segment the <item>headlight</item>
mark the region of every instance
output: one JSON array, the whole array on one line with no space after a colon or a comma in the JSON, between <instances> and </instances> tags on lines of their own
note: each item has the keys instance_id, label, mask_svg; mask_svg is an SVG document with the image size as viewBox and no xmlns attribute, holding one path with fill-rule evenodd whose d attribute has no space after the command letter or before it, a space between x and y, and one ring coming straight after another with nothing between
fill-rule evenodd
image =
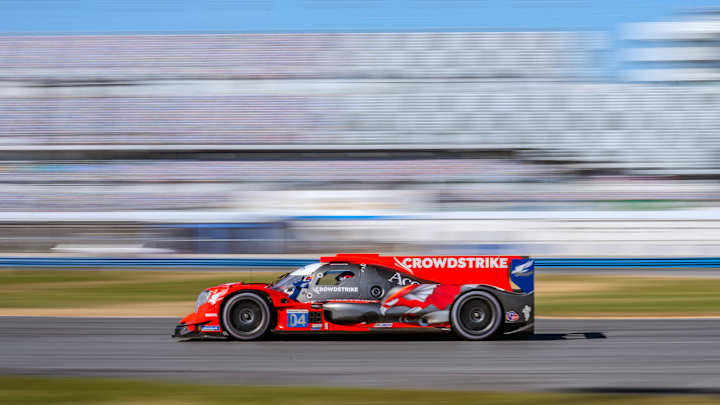
<instances>
[{"instance_id":1,"label":"headlight","mask_svg":"<svg viewBox=\"0 0 720 405\"><path fill-rule=\"evenodd\" d=\"M205 290L201 292L197 298L195 306L195 311L197 311L201 305L205 304L207 302L209 295L209 290Z\"/></svg>"}]
</instances>

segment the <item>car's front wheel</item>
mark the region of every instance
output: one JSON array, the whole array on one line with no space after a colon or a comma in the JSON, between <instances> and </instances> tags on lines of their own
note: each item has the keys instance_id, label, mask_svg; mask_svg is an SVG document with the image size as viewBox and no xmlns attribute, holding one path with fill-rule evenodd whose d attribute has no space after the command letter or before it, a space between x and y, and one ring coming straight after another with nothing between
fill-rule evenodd
<instances>
[{"instance_id":1,"label":"car's front wheel","mask_svg":"<svg viewBox=\"0 0 720 405\"><path fill-rule=\"evenodd\" d=\"M494 338L498 333L502 325L502 308L498 300L491 293L484 291L470 291L458 297L453 305L451 313L451 325L454 332L461 337L468 340L485 340Z\"/></svg>"},{"instance_id":2,"label":"car's front wheel","mask_svg":"<svg viewBox=\"0 0 720 405\"><path fill-rule=\"evenodd\" d=\"M224 305L222 313L223 325L226 331L232 338L240 340L253 340L258 339L266 335L270 328L271 314L270 307L264 298L254 293L241 293L230 297Z\"/></svg>"}]
</instances>

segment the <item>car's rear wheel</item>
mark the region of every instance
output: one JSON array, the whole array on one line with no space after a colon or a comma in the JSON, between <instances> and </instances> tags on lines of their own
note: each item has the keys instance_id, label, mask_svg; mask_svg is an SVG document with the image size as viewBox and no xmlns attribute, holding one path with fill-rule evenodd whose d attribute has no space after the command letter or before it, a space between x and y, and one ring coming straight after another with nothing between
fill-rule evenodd
<instances>
[{"instance_id":1,"label":"car's rear wheel","mask_svg":"<svg viewBox=\"0 0 720 405\"><path fill-rule=\"evenodd\" d=\"M494 338L500 331L502 324L502 308L498 300L491 293L484 291L471 291L458 297L452 307L451 316L451 322L452 330L459 336L468 340L486 340Z\"/></svg>"},{"instance_id":2,"label":"car's rear wheel","mask_svg":"<svg viewBox=\"0 0 720 405\"><path fill-rule=\"evenodd\" d=\"M271 314L270 307L264 298L254 293L241 293L230 297L223 307L222 315L223 325L226 331L232 338L240 340L253 340L258 339L266 335L270 328Z\"/></svg>"}]
</instances>

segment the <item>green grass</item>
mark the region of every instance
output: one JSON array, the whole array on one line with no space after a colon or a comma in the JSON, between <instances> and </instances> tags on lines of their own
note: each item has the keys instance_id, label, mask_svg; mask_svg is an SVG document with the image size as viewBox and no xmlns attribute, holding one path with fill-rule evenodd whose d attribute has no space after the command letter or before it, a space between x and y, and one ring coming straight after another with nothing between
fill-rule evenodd
<instances>
[{"instance_id":1,"label":"green grass","mask_svg":"<svg viewBox=\"0 0 720 405\"><path fill-rule=\"evenodd\" d=\"M554 316L641 316L645 315L662 316L720 316L720 278L657 278L633 276L571 275L544 275L539 277L536 289L537 315ZM543 292L543 287L547 289L547 293Z\"/></svg>"},{"instance_id":2,"label":"green grass","mask_svg":"<svg viewBox=\"0 0 720 405\"><path fill-rule=\"evenodd\" d=\"M231 281L259 282L273 280L279 273L258 272L202 271L194 272L158 271L10 270L0 270L0 308L6 313L12 309L77 308L80 316L83 309L101 306L146 303L150 309L153 303L188 303L176 315L184 315L201 289ZM720 278L658 278L618 275L539 275L536 281L536 315L544 316L720 316Z\"/></svg>"},{"instance_id":3,"label":"green grass","mask_svg":"<svg viewBox=\"0 0 720 405\"><path fill-rule=\"evenodd\" d=\"M0 377L0 403L29 405L36 404L71 404L75 405L92 404L111 404L115 405L132 404L210 404L276 405L280 404L297 405L378 405L382 404L407 405L430 404L434 405L457 404L467 405L480 404L486 405L495 404L511 405L516 404L554 405L575 404L628 404L632 405L671 404L704 404L717 403L720 397L704 396L676 396L609 394L511 393L454 391L369 389L285 387L225 386L143 381L83 378Z\"/></svg>"},{"instance_id":4,"label":"green grass","mask_svg":"<svg viewBox=\"0 0 720 405\"><path fill-rule=\"evenodd\" d=\"M143 302L149 303L186 301L192 304L198 293L205 288L228 282L236 281L257 282L276 277L277 273L257 272L205 272L144 271L24 270L2 270L0 274L0 308L43 308L50 304L54 307L68 308Z\"/></svg>"}]
</instances>

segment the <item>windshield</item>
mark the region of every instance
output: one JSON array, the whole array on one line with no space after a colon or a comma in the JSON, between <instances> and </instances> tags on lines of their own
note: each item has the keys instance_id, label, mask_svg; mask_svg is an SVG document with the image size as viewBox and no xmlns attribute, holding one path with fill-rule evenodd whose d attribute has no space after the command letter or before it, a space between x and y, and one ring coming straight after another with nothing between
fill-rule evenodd
<instances>
[{"instance_id":1,"label":"windshield","mask_svg":"<svg viewBox=\"0 0 720 405\"><path fill-rule=\"evenodd\" d=\"M278 284L279 283L290 274L290 272L286 272L277 277L276 279L269 284L272 287Z\"/></svg>"},{"instance_id":2,"label":"windshield","mask_svg":"<svg viewBox=\"0 0 720 405\"><path fill-rule=\"evenodd\" d=\"M283 291L294 287L294 283L301 281L306 277L312 274L316 270L320 267L324 265L324 263L315 263L302 267L292 272L281 275L276 281L272 283L270 287L276 290ZM288 293L292 292L290 289L290 292L285 291Z\"/></svg>"}]
</instances>

